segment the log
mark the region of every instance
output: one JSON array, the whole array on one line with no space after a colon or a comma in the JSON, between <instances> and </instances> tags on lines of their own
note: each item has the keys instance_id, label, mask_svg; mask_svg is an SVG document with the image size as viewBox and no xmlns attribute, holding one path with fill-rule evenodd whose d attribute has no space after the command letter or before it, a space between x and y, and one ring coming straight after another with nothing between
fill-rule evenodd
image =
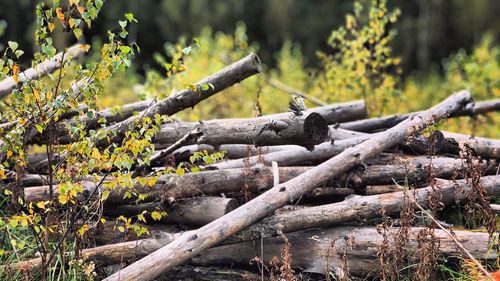
<instances>
[{"instance_id":1,"label":"log","mask_svg":"<svg viewBox=\"0 0 500 281\"><path fill-rule=\"evenodd\" d=\"M203 133L196 141L200 143L216 146L223 144L251 144L255 146L273 145L294 144L302 146L311 149L317 144L324 142L328 135L328 125L325 119L318 113L311 112L298 116L293 113L288 113L279 119L269 117L265 117L241 119L224 119L184 123L171 123L163 125L155 137L155 142L166 143L173 143L189 132L195 130L199 130Z\"/></svg>"},{"instance_id":2,"label":"log","mask_svg":"<svg viewBox=\"0 0 500 281\"><path fill-rule=\"evenodd\" d=\"M251 54L246 57L234 63L214 74L197 82L196 85L200 87L204 85L209 85L208 90L200 90L194 91L187 89L176 92L165 99L154 103L139 114L102 129L109 133L113 132L110 142L113 143L121 140L126 132L139 118L149 117L153 119L156 114L170 116L189 107L193 107L200 102L221 91L253 75L261 72L260 60L256 54ZM104 139L99 142L99 146L104 146L109 143L107 139Z\"/></svg>"},{"instance_id":3,"label":"log","mask_svg":"<svg viewBox=\"0 0 500 281\"><path fill-rule=\"evenodd\" d=\"M181 264L206 249L213 246L268 215L275 210L311 191L320 185L325 184L332 176L337 176L365 160L378 154L390 147L395 145L413 134L417 133L437 121L460 109L471 101L469 92L463 91L452 95L440 104L417 116L406 120L381 134L372 138L357 146L348 149L324 163L287 182L282 183L220 218L190 233L182 235L171 243L105 279L106 280L149 280L174 267Z\"/></svg>"},{"instance_id":4,"label":"log","mask_svg":"<svg viewBox=\"0 0 500 281\"><path fill-rule=\"evenodd\" d=\"M201 91L194 91L187 89L172 93L169 97L161 101L149 100L137 102L116 108L110 108L96 112L93 118L84 117L79 120L84 122L87 130L99 128L100 124L98 121L102 118L106 120L106 124L116 123L101 129L110 133L114 132L117 134L112 136L112 141L119 141L122 137L125 131L129 130L129 126L133 125L139 118L148 117L154 119L155 114L170 116L189 107L193 107L203 100L253 75L261 72L260 61L256 54L251 54L246 57L207 77L197 82L196 85L213 85L207 90ZM67 127L76 123L76 118L68 122L61 122L56 129L58 133L60 143L69 143L73 141L71 134L68 133ZM99 145L106 145L104 139ZM133 115L138 112L139 114Z\"/></svg>"},{"instance_id":5,"label":"log","mask_svg":"<svg viewBox=\"0 0 500 281\"><path fill-rule=\"evenodd\" d=\"M405 195L404 191L376 195L364 196L354 195L341 202L306 208L294 211L281 213L265 218L260 222L252 225L229 239L226 243L238 242L252 240L262 237L271 237L276 235L281 232L286 233L311 228L334 225L356 221L363 221L380 216L380 211L383 210L386 215L394 215L399 214L403 205ZM429 207L429 199L436 194L444 205L466 202L473 191L468 179L461 180L439 181L435 187L429 186L429 187L407 191L417 202L425 208ZM480 183L487 195L493 197L500 194L500 175L482 177Z\"/></svg>"},{"instance_id":6,"label":"log","mask_svg":"<svg viewBox=\"0 0 500 281\"><path fill-rule=\"evenodd\" d=\"M104 215L112 217L118 217L121 215L128 217L136 216L147 210L149 214L154 211L166 211L168 215L161 218L159 222L166 223L175 223L185 225L202 226L230 212L238 207L238 201L232 198L212 197L197 197L195 198L182 200L168 207L159 202L143 203L132 205L127 205L115 206L112 208L103 208ZM147 221L151 222L154 220L148 215L146 215Z\"/></svg>"},{"instance_id":7,"label":"log","mask_svg":"<svg viewBox=\"0 0 500 281\"><path fill-rule=\"evenodd\" d=\"M203 267L186 265L174 268L173 270L164 274L154 281L168 281L172 280L181 281L195 281L193 280L202 281L256 281L258 280L267 281L271 279L253 272L244 270L224 267Z\"/></svg>"},{"instance_id":8,"label":"log","mask_svg":"<svg viewBox=\"0 0 500 281\"><path fill-rule=\"evenodd\" d=\"M147 201L158 201L165 199L169 202L173 202L179 199L202 195L219 195L224 193L239 192L239 191L256 193L273 187L273 174L271 168L261 165L256 166L239 169L232 169L217 171L206 171L195 173L188 173L181 176L174 174L169 174L159 177L153 187L137 185L131 189L118 187L109 191L110 193L104 204L111 205L124 204L136 201L138 198L138 194L148 194ZM24 190L24 200L27 202L35 202L48 200L49 190L49 185L43 185L26 188ZM286 181L291 179L310 169L310 167L282 167L280 170L280 179ZM92 182L87 180L82 182L85 196L92 193L96 185ZM132 192L130 198L124 199L126 192ZM54 185L54 194L58 195L58 186ZM103 188L98 194L102 193Z\"/></svg>"},{"instance_id":9,"label":"log","mask_svg":"<svg viewBox=\"0 0 500 281\"><path fill-rule=\"evenodd\" d=\"M206 150L210 155L211 153L225 151L225 158L230 159L237 159L280 151L290 149L296 148L300 148L300 146L293 145L273 146L266 146L256 147L252 145L240 144L230 144L222 145L215 147L210 145L204 144L196 144L184 146L176 150L172 154L176 161L177 162L188 161L189 156L193 155L194 152Z\"/></svg>"},{"instance_id":10,"label":"log","mask_svg":"<svg viewBox=\"0 0 500 281\"><path fill-rule=\"evenodd\" d=\"M273 187L273 176L271 167L260 164L250 167L199 172L186 174L180 177L174 174L165 175L160 177L153 187L145 187L138 185L131 189L117 187L111 191L105 204L125 204L137 201L137 194L148 194L146 201L159 201L163 198L170 202L183 198L204 195L214 195L240 193L256 194ZM361 165L335 178L329 180L324 191L318 190L311 197L328 197L328 194L335 197L352 192L345 190L341 191L337 188L355 188L358 194L373 194L366 186L400 184L407 184L418 187L428 183L429 175L431 168L434 177L445 179L457 179L467 177L467 172L469 168L463 160L444 157L435 157L419 156L406 159L405 157L390 155L377 164ZM41 175L26 175L21 180L21 185L28 187L24 189L26 202L35 202L48 200L49 187ZM279 177L281 181L287 181L311 169L309 166L279 167ZM482 162L476 161L482 175L489 175L496 174L499 168L500 162ZM90 182L90 178L83 181L86 194L91 194L95 185ZM125 200L125 193L133 191L130 197ZM59 187L55 186L54 191L56 195Z\"/></svg>"},{"instance_id":11,"label":"log","mask_svg":"<svg viewBox=\"0 0 500 281\"><path fill-rule=\"evenodd\" d=\"M280 166L309 165L314 165L322 162L340 153L346 149L362 142L381 133L368 134L347 130L342 130L338 129L334 131L330 127L330 134L339 134L336 138L341 140L332 142L332 141L327 142L317 145L313 151L309 151L301 147L276 147L272 152L262 155L253 156L240 159L235 159L219 162L205 168L210 169L221 169L240 168L246 165L253 165L257 163L262 163L269 166L275 160ZM421 154L450 154L459 155L463 145L466 144L476 150L478 154L485 158L498 159L498 155L500 150L500 141L483 138L476 138L473 140L469 137L465 135L436 131L428 138L418 135L398 144L398 147L407 152ZM435 144L435 138L439 143ZM453 138L454 135L457 139Z\"/></svg>"},{"instance_id":12,"label":"log","mask_svg":"<svg viewBox=\"0 0 500 281\"><path fill-rule=\"evenodd\" d=\"M389 128L412 116L421 113L421 112L407 113L409 114L394 115L383 117L373 118L362 120L348 122L340 124L340 127L346 129L363 132L372 132L384 129ZM489 113L496 111L500 111L500 98L491 100L476 102L473 107L458 111L449 117L472 116Z\"/></svg>"},{"instance_id":13,"label":"log","mask_svg":"<svg viewBox=\"0 0 500 281\"><path fill-rule=\"evenodd\" d=\"M364 276L377 271L379 267L378 253L382 245L383 238L376 228L367 226L361 227L342 226L328 228L308 230L291 233L286 235L291 245L292 266L306 272L325 274L340 269L344 262L342 258L345 253L350 275ZM196 265L211 266L217 265L248 268L250 260L256 257L262 257L267 264L273 256L280 256L283 239L278 237L266 238L261 241L250 241L213 248L193 257L188 263ZM152 238L107 245L81 250L82 257L93 261L99 266L119 263L136 260L160 248L165 244L172 242L179 234L175 234L170 237L163 237L159 239ZM498 253L489 247L489 233L454 230L454 237L473 255L478 259L493 260L498 257ZM462 257L463 253L443 230L435 229L434 233L439 241L439 254L443 257ZM412 262L416 262L418 258L416 250L418 246L416 235L425 228L415 227L409 230L408 241L404 251L404 256ZM10 268L17 269L31 270L41 265L41 257L11 265ZM390 246L394 243L395 238L400 228L390 228L387 234ZM259 248L262 242L263 249ZM264 256L260 256L263 250ZM131 280L124 278L120 280Z\"/></svg>"},{"instance_id":14,"label":"log","mask_svg":"<svg viewBox=\"0 0 500 281\"><path fill-rule=\"evenodd\" d=\"M444 136L455 141L459 148L466 146L473 149L475 153L483 158L500 159L500 140L469 136L469 135L447 132L443 132ZM449 147L445 148L451 150L456 149L452 144L452 148Z\"/></svg>"},{"instance_id":15,"label":"log","mask_svg":"<svg viewBox=\"0 0 500 281\"><path fill-rule=\"evenodd\" d=\"M373 274L377 277L380 266L379 253L384 239L375 227L349 227L343 226L326 229L318 229L296 232L286 235L291 246L292 267L307 272L327 275L331 272L337 272L345 270L343 257L345 253L349 271L344 273L362 277ZM267 264L273 256L280 256L283 245L283 239L277 238L267 238L262 241L263 248L260 247L260 241L251 241L209 249L192 259L190 263L204 266L223 265L231 265L235 267L248 266L249 262L263 251L264 255L262 258ZM478 259L491 260L497 259L499 253L495 250L489 250L489 235L486 233L466 231L453 231L455 238L470 252ZM452 240L443 230L435 229L434 233L439 241L439 247L438 254L442 259L465 256ZM409 230L408 241L404 248L403 259L409 260L410 265L416 263L420 258L417 251L419 244L417 240L418 233L426 228L416 227ZM388 232L389 245L394 245L399 228L391 228Z\"/></svg>"},{"instance_id":16,"label":"log","mask_svg":"<svg viewBox=\"0 0 500 281\"><path fill-rule=\"evenodd\" d=\"M61 67L61 61L63 58L63 52L57 54L52 58L42 62L33 68L30 68L18 74L18 82L15 81L12 76L7 77L0 81L0 99L4 98L11 93L14 89L20 85L22 85L24 81L35 80L45 76L55 71ZM77 44L66 49L64 55L65 59L70 59L75 58L79 56L84 53L86 48L82 44Z\"/></svg>"}]
</instances>

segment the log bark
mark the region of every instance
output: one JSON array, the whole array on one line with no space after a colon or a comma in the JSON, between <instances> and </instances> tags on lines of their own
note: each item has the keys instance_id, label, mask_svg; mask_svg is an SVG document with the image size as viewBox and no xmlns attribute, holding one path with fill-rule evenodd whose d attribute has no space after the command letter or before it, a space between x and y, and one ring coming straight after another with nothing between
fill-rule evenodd
<instances>
[{"instance_id":1,"label":"log bark","mask_svg":"<svg viewBox=\"0 0 500 281\"><path fill-rule=\"evenodd\" d=\"M105 205L132 203L138 199L137 194L149 194L145 202L165 200L173 202L179 199L202 195L239 194L257 194L269 189L273 186L273 174L271 168L262 164L250 167L189 173L180 177L173 174L161 176L153 187L134 186L133 190L117 187L111 191ZM337 188L354 188L358 194L374 194L368 186L402 184L407 183L412 186L419 187L429 182L430 172L435 177L445 179L458 179L468 177L469 167L463 160L444 157L435 157L419 156L406 159L405 157L392 155L386 157L376 164L366 164L358 166L335 178L330 179L323 191L318 190L314 193L318 196L309 195L310 198L346 195L352 192L345 190L341 191ZM49 187L41 175L27 175L20 180L25 187L25 202L35 202L48 200ZM309 166L279 167L279 177L281 181L287 181L311 169ZM481 175L491 175L497 173L500 163L496 161L482 162L477 162ZM85 194L91 194L95 185L89 182L89 178L84 184ZM125 200L125 193L133 191L131 196ZM55 186L54 191L56 195L59 187Z\"/></svg>"},{"instance_id":2,"label":"log bark","mask_svg":"<svg viewBox=\"0 0 500 281\"><path fill-rule=\"evenodd\" d=\"M114 217L118 217L122 215L129 217L135 216L142 213L143 211L147 211L149 215L145 215L148 222L153 222L153 220L149 214L154 211L166 211L168 215L161 218L159 222L166 223L174 223L193 226L202 226L211 222L237 208L239 203L234 198L210 197L196 197L198 198L185 199L167 207L163 204L159 202L143 203L132 205L127 205L115 206L112 208L103 208L104 215Z\"/></svg>"},{"instance_id":3,"label":"log bark","mask_svg":"<svg viewBox=\"0 0 500 281\"><path fill-rule=\"evenodd\" d=\"M380 153L384 150L402 141L410 135L417 133L437 121L460 109L471 101L471 97L468 92L462 91L451 96L440 104L417 116L406 120L385 132L366 141L362 144L348 149L324 163L289 181L283 183L271 189L260 196L243 205L226 215L188 234L184 234L169 244L105 279L106 280L149 280L195 256L202 251L216 244L261 219L275 210L309 192L318 186L324 184L331 176L337 176L363 161Z\"/></svg>"},{"instance_id":4,"label":"log bark","mask_svg":"<svg viewBox=\"0 0 500 281\"><path fill-rule=\"evenodd\" d=\"M380 211L383 210L386 215L394 215L399 214L404 202L405 193L404 191L368 196L354 195L341 202L306 208L294 211L281 213L265 218L260 222L252 225L239 233L228 239L225 243L237 242L257 239L261 237L271 237L276 235L280 232L286 233L305 229L338 224L355 221L357 220L362 221L380 216ZM468 179L445 182L441 181L433 187L431 186L424 188L408 191L408 194L414 198L419 204L425 207L429 207L429 199L433 196L437 196L444 205L448 205L454 203L466 202L473 191ZM489 196L493 197L500 194L500 176L489 176L481 178L480 184Z\"/></svg>"},{"instance_id":5,"label":"log bark","mask_svg":"<svg viewBox=\"0 0 500 281\"><path fill-rule=\"evenodd\" d=\"M251 144L255 146L273 145L294 144L306 147L311 149L317 144L324 142L328 135L328 128L326 120L319 114L313 112L297 116L292 113L288 113L279 119L269 117L265 117L242 119L225 119L195 122L185 123L172 123L163 125L155 137L155 142L166 143L174 143L189 132L195 130L199 130L203 133L196 141L200 143L217 146L223 144Z\"/></svg>"},{"instance_id":6,"label":"log bark","mask_svg":"<svg viewBox=\"0 0 500 281\"><path fill-rule=\"evenodd\" d=\"M251 166L241 169L232 169L217 171L206 171L195 173L190 173L180 176L173 174L161 176L152 187L137 185L132 189L122 188L118 187L110 191L109 196L105 202L108 205L124 204L132 202L138 199L138 194L148 194L147 201L159 201L163 199L168 202L173 202L179 199L203 195L219 195L225 193L240 192L251 192L256 193L273 187L273 174L271 168L261 165ZM43 185L26 188L23 190L25 195L24 200L27 202L35 202L48 200L49 190L49 185ZM289 180L301 174L310 169L310 167L282 167L280 170L280 178L283 182ZM83 194L91 194L96 185L93 182L87 181L82 182L84 190ZM124 199L126 192L133 193L128 199ZM58 185L54 186L54 194L58 195Z\"/></svg>"},{"instance_id":7,"label":"log bark","mask_svg":"<svg viewBox=\"0 0 500 281\"><path fill-rule=\"evenodd\" d=\"M364 276L377 272L379 265L378 254L382 245L383 237L375 227L357 227L343 226L309 230L291 233L286 235L291 245L292 266L300 271L322 274L327 274L331 271L337 272L343 269L344 260L342 259L345 253L350 275ZM268 264L272 257L280 255L283 244L283 239L279 237L262 239L263 250L259 248L262 241L250 241L213 248L193 257L188 263L196 265L213 266L217 265L248 268L250 260L258 256ZM107 245L82 250L82 256L93 261L98 265L106 265L132 261L147 255L160 248L166 243L170 243L179 235L175 234L171 237L165 237L158 239L153 238ZM493 260L497 258L499 253L489 247L489 237L487 233L454 230L454 237L473 255L478 259ZM462 257L463 253L449 237L441 230L435 228L434 233L439 241L439 254L443 257ZM419 232L425 228L415 227L410 229L406 246L403 255L411 263L417 262L419 257L416 251L419 247L416 237ZM36 258L13 265L9 268L31 270L41 265L41 258ZM390 228L387 234L389 245L393 244L400 228ZM129 280L124 276L119 280ZM261 252L265 253L263 258Z\"/></svg>"},{"instance_id":8,"label":"log bark","mask_svg":"<svg viewBox=\"0 0 500 281\"><path fill-rule=\"evenodd\" d=\"M450 139L455 141L456 143L449 145L452 147L446 147L446 149L452 150L457 148L453 145L458 145L459 150L465 146L471 148L475 153L483 158L500 159L500 140L491 139L471 136L462 134L447 132L442 132L446 138Z\"/></svg>"},{"instance_id":9,"label":"log bark","mask_svg":"<svg viewBox=\"0 0 500 281\"><path fill-rule=\"evenodd\" d=\"M10 76L0 81L0 100L8 95L17 87L27 80L35 80L45 76L55 71L61 67L63 53L62 52L55 55L54 57L39 64L33 68L30 68L21 73L18 74L18 83ZM85 46L78 44L68 48L64 54L64 59L66 60L78 57L85 52Z\"/></svg>"},{"instance_id":10,"label":"log bark","mask_svg":"<svg viewBox=\"0 0 500 281\"><path fill-rule=\"evenodd\" d=\"M383 117L373 118L362 120L348 122L340 124L340 127L346 129L363 132L372 132L392 127L404 120L422 112L416 112L412 113L398 115L394 115ZM472 116L484 114L496 111L500 111L500 98L491 100L476 102L474 106L469 108L458 111L449 117Z\"/></svg>"},{"instance_id":11,"label":"log bark","mask_svg":"<svg viewBox=\"0 0 500 281\"><path fill-rule=\"evenodd\" d=\"M381 250L383 238L375 227L347 227L343 226L326 229L318 229L296 232L286 235L291 246L292 267L307 272L325 274L342 271L346 274L365 277L372 274L376 276L380 267L379 254ZM249 261L258 256L268 263L273 256L280 256L284 241L281 237L263 239L261 250L259 241L252 241L231 245L222 246L210 249L193 258L190 263L204 266L215 265L232 265L236 267L248 265ZM489 250L489 235L485 233L465 231L453 231L455 238L478 259L495 260L499 253L495 250ZM461 251L447 234L441 230L435 229L434 233L439 241L439 256L444 258L451 257L460 257L465 255ZM419 261L417 234L426 228L415 227L409 230L408 240L401 258L409 260L410 265ZM399 228L391 228L388 232L389 245L394 245ZM345 253L349 272L345 272L343 257ZM264 251L264 257L259 254Z\"/></svg>"},{"instance_id":12,"label":"log bark","mask_svg":"<svg viewBox=\"0 0 500 281\"><path fill-rule=\"evenodd\" d=\"M267 281L271 279L253 272L244 270L224 267L217 267L209 266L211 267L189 266L180 266L175 268L171 271L164 274L154 281L168 281L172 280L181 281L247 281Z\"/></svg>"}]
</instances>

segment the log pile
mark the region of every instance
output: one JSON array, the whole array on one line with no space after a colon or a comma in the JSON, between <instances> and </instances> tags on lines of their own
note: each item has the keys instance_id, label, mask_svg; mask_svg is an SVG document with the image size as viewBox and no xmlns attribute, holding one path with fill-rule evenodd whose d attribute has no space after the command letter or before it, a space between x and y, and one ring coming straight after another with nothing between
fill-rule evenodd
<instances>
[{"instance_id":1,"label":"log pile","mask_svg":"<svg viewBox=\"0 0 500 281\"><path fill-rule=\"evenodd\" d=\"M82 179L82 197L108 195L103 204L103 214L109 221L92 230L93 246L81 251L81 255L92 260L100 266L118 265L106 280L151 280L158 277L181 279L190 272L206 272L205 280L219 280L224 267L228 267L227 280L261 279L259 268L282 255L284 245L290 244L291 266L295 271L337 276L379 274L381 248L406 232L406 244L401 256L416 263L422 254L417 247L422 241L420 235L431 228L415 221L382 230L377 225L391 217L396 219L408 208L417 210L417 206L432 210L435 197L442 207L472 202L479 191L486 200L500 195L500 140L482 138L435 130L431 133L423 131L442 119L491 113L500 110L500 99L473 103L470 92L460 91L426 111L369 119L363 101L327 105L307 110L262 116L257 118L211 120L192 122L175 121L162 125L154 140L157 151L151 158L151 165L137 165L131 175L148 177L158 173L169 163L187 161L194 152L203 150L209 153L224 151L226 159L215 163L197 163L202 171L179 175L166 173L161 175L153 186L136 186L133 193L125 187L109 190L90 179ZM98 130L115 132L98 146L121 141L130 125L142 116L171 115L197 104L228 87L262 71L258 57L251 55L200 81L199 85L207 83L213 85L204 95L188 90L180 91L163 100L154 100L125 105L121 111L104 110L95 114L95 119L86 119L86 130L98 129L96 120L103 118L111 125ZM498 259L497 249L491 250L489 233L454 230L452 238L446 230L434 229L431 234L439 243L438 253L442 257L466 256L457 242L477 259ZM50 188L45 179L49 161L42 155L30 155L31 173L19 179L24 188L25 202L47 201ZM110 222L121 215L135 218L154 211L165 211L168 215L148 226L150 232L140 237ZM74 142L66 127L75 121L69 117L58 124L57 135L61 144ZM3 265L12 268L35 269L43 263L40 256L17 264ZM43 143L44 135L32 137L32 143ZM140 194L147 194L146 198L139 201ZM499 206L491 204L492 211Z\"/></svg>"}]
</instances>

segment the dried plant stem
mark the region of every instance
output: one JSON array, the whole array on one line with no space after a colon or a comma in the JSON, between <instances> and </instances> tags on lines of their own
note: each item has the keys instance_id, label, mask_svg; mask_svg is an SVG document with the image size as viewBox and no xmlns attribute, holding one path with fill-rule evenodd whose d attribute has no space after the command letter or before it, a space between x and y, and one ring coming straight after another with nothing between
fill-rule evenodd
<instances>
[{"instance_id":1,"label":"dried plant stem","mask_svg":"<svg viewBox=\"0 0 500 281\"><path fill-rule=\"evenodd\" d=\"M489 279L490 280L495 281L491 275L473 255L448 231L445 227L443 227L441 223L437 220L427 211L409 194L405 191L405 193L407 193L409 199L426 215L448 236L449 236L452 241L468 256Z\"/></svg>"}]
</instances>

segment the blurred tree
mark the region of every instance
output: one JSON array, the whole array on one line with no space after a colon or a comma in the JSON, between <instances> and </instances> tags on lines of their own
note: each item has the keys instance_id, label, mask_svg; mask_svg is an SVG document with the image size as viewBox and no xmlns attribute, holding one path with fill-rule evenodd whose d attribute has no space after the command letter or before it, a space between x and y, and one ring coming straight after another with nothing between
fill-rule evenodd
<instances>
[{"instance_id":1,"label":"blurred tree","mask_svg":"<svg viewBox=\"0 0 500 281\"><path fill-rule=\"evenodd\" d=\"M107 0L103 8L102 15L91 30L84 33L87 41L96 35L103 36L122 14L127 11L133 12L141 23L134 27L128 40L135 41L141 46L142 52L136 59L139 70L154 65L151 54L162 50L164 42L176 42L179 35L194 36L200 33L203 27L210 26L212 30L232 33L238 21L246 22L250 42L259 42L260 46L259 54L264 61L273 66L276 62L273 56L287 40L299 43L309 65L315 66L319 64L314 52L318 50L326 51L328 47L326 40L332 29L342 25L345 13L352 10L352 1L344 0L275 0L265 1L243 0L226 1L222 0ZM402 57L402 66L406 74L415 70L427 71L434 67L440 67L442 59L461 48L469 50L480 41L481 34L490 30L496 43L500 37L500 19L497 15L500 11L500 0L476 0L472 2L463 0L421 0L393 1L388 3L389 8L399 7L402 12L401 20L394 26L399 32L393 44L395 54ZM39 1L27 0L1 0L0 5L0 20L5 20L8 24L5 35L0 40L0 44L5 43L7 39L17 41L27 51L32 45L32 27L34 19L33 7ZM24 59L29 61L29 53Z\"/></svg>"}]
</instances>

